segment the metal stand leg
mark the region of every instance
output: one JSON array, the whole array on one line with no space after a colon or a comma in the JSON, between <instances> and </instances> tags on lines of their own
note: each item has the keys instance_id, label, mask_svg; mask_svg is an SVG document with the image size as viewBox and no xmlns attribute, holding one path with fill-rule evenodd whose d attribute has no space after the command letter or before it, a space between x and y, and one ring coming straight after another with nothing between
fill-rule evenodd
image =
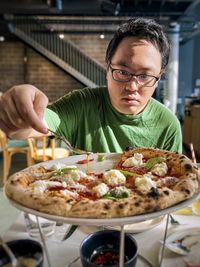
<instances>
[{"instance_id":1,"label":"metal stand leg","mask_svg":"<svg viewBox=\"0 0 200 267\"><path fill-rule=\"evenodd\" d=\"M47 261L49 267L52 267L50 260L50 259L47 248L46 243L43 232L42 231L42 230L39 220L38 216L36 216L37 223L40 235L40 237L42 241L43 246Z\"/></svg>"},{"instance_id":2,"label":"metal stand leg","mask_svg":"<svg viewBox=\"0 0 200 267\"><path fill-rule=\"evenodd\" d=\"M120 248L119 263L119 267L123 267L124 265L124 237L125 239L124 230L124 225L121 226L120 239Z\"/></svg>"},{"instance_id":3,"label":"metal stand leg","mask_svg":"<svg viewBox=\"0 0 200 267\"><path fill-rule=\"evenodd\" d=\"M167 234L169 221L170 215L171 214L167 214L167 218L165 228L164 236L162 246L161 252L161 256L159 264L159 267L162 267L162 264L165 250L165 246Z\"/></svg>"}]
</instances>

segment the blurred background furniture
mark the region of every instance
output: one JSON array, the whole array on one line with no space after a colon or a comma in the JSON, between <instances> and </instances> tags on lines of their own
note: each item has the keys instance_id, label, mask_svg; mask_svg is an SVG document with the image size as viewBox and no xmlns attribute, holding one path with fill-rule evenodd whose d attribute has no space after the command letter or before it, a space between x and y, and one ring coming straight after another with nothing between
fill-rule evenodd
<instances>
[{"instance_id":1,"label":"blurred background furniture","mask_svg":"<svg viewBox=\"0 0 200 267\"><path fill-rule=\"evenodd\" d=\"M3 157L3 182L4 184L10 172L11 160L12 162L12 157L14 154L21 153L26 154L27 161L27 165L30 166L31 162L30 153L28 144L27 140L11 140L6 137L5 133L1 130L0 131L0 147L2 151Z\"/></svg>"},{"instance_id":2,"label":"blurred background furniture","mask_svg":"<svg viewBox=\"0 0 200 267\"><path fill-rule=\"evenodd\" d=\"M30 150L30 160L31 164L29 165L33 165L35 162L40 161L38 162L49 160L53 160L59 158L63 158L69 156L69 150L66 149L58 146L57 140L53 137L54 138L45 135L40 137L34 138L28 138L28 142Z\"/></svg>"},{"instance_id":3,"label":"blurred background furniture","mask_svg":"<svg viewBox=\"0 0 200 267\"><path fill-rule=\"evenodd\" d=\"M191 105L189 110L190 111L185 114L185 117L183 125L183 143L187 146L185 147L189 147L190 143L192 143L197 154L197 156L200 156L200 122L199 124L200 118L200 104L197 105Z\"/></svg>"}]
</instances>

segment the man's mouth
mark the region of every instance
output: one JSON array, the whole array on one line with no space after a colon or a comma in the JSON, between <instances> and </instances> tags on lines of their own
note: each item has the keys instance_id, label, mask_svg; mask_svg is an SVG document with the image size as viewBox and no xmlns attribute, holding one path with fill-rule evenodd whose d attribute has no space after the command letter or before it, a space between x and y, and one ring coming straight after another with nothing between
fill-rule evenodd
<instances>
[{"instance_id":1,"label":"man's mouth","mask_svg":"<svg viewBox=\"0 0 200 267\"><path fill-rule=\"evenodd\" d=\"M135 96L129 95L130 96L125 96L121 99L124 100L128 102L139 102L139 101Z\"/></svg>"}]
</instances>

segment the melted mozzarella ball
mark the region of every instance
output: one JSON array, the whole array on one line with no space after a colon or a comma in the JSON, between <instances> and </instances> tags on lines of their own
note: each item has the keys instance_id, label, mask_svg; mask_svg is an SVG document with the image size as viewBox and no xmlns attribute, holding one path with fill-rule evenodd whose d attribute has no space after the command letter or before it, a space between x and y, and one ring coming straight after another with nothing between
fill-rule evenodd
<instances>
[{"instance_id":1,"label":"melted mozzarella ball","mask_svg":"<svg viewBox=\"0 0 200 267\"><path fill-rule=\"evenodd\" d=\"M70 187L73 189L74 189L79 192L82 192L87 190L87 187L84 185L77 183L76 183Z\"/></svg>"},{"instance_id":2,"label":"melted mozzarella ball","mask_svg":"<svg viewBox=\"0 0 200 267\"><path fill-rule=\"evenodd\" d=\"M93 187L92 190L98 197L100 197L104 195L109 191L109 187L104 183L102 183L98 184L99 185Z\"/></svg>"},{"instance_id":3,"label":"melted mozzarella ball","mask_svg":"<svg viewBox=\"0 0 200 267\"><path fill-rule=\"evenodd\" d=\"M87 178L86 172L85 174L83 171L79 170L70 170L65 177L68 177L74 180L74 181L78 181L82 178Z\"/></svg>"},{"instance_id":4,"label":"melted mozzarella ball","mask_svg":"<svg viewBox=\"0 0 200 267\"><path fill-rule=\"evenodd\" d=\"M61 176L58 176L52 177L48 180L53 181L55 180L58 181L62 183L65 183L66 186L70 186L76 184L76 182L70 177L65 174Z\"/></svg>"},{"instance_id":5,"label":"melted mozzarella ball","mask_svg":"<svg viewBox=\"0 0 200 267\"><path fill-rule=\"evenodd\" d=\"M77 192L74 192L67 189L59 191L62 193L60 194L63 194L65 196L69 196L75 198L79 196Z\"/></svg>"},{"instance_id":6,"label":"melted mozzarella ball","mask_svg":"<svg viewBox=\"0 0 200 267\"><path fill-rule=\"evenodd\" d=\"M46 190L51 187L54 187L58 186L56 187L62 186L62 183L55 181L49 181L37 180L39 181L35 181L32 185L34 192L34 193L39 194L43 193Z\"/></svg>"},{"instance_id":7,"label":"melted mozzarella ball","mask_svg":"<svg viewBox=\"0 0 200 267\"><path fill-rule=\"evenodd\" d=\"M127 159L126 159L122 165L122 166L126 167L130 167L134 166L135 167L139 167L143 165L143 161L142 158L143 160L143 155L140 153L135 153L134 156Z\"/></svg>"},{"instance_id":8,"label":"melted mozzarella ball","mask_svg":"<svg viewBox=\"0 0 200 267\"><path fill-rule=\"evenodd\" d=\"M157 175L160 176L165 176L167 174L168 168L166 163L164 162L159 163L155 164L155 165L151 170L152 173Z\"/></svg>"},{"instance_id":9,"label":"melted mozzarella ball","mask_svg":"<svg viewBox=\"0 0 200 267\"><path fill-rule=\"evenodd\" d=\"M115 186L121 184L125 184L126 182L126 177L118 170L116 170L112 169L104 173L103 177L106 183L111 186Z\"/></svg>"},{"instance_id":10,"label":"melted mozzarella ball","mask_svg":"<svg viewBox=\"0 0 200 267\"><path fill-rule=\"evenodd\" d=\"M59 170L65 168L65 169L70 168L68 169L74 168L72 169L77 169L77 166L75 165L67 165L57 162L59 163L57 163L53 165L46 169L51 170Z\"/></svg>"},{"instance_id":11,"label":"melted mozzarella ball","mask_svg":"<svg viewBox=\"0 0 200 267\"><path fill-rule=\"evenodd\" d=\"M130 195L130 190L124 186L118 186L116 187L110 191L111 195L114 195L116 198L127 197Z\"/></svg>"},{"instance_id":12,"label":"melted mozzarella ball","mask_svg":"<svg viewBox=\"0 0 200 267\"><path fill-rule=\"evenodd\" d=\"M152 187L156 188L156 182L151 179L152 176L149 174L145 174L145 175L141 177L137 177L135 180L135 185L137 189L137 190L142 191L150 191Z\"/></svg>"}]
</instances>

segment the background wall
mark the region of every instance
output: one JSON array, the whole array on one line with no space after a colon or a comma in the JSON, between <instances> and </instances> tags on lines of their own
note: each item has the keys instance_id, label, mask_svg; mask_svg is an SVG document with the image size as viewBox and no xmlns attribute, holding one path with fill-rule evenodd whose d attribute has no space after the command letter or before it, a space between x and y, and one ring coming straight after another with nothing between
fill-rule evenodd
<instances>
[{"instance_id":1,"label":"background wall","mask_svg":"<svg viewBox=\"0 0 200 267\"><path fill-rule=\"evenodd\" d=\"M48 95L50 101L54 100L73 89L77 89L85 86L79 82L52 63L41 55L36 52L31 48L27 47L26 45L19 41L16 42L8 42L0 43L0 73L1 77L0 82L0 90L4 91L12 86L25 83L29 83L34 85L39 88L43 91Z\"/></svg>"},{"instance_id":2,"label":"background wall","mask_svg":"<svg viewBox=\"0 0 200 267\"><path fill-rule=\"evenodd\" d=\"M43 90L47 95L51 101L74 89L84 88L84 85L62 70L19 40L20 41L4 42L0 43L0 91L4 91L14 85L25 83L30 83ZM184 97L192 94L195 86L195 80L200 77L200 49L199 51L200 36L197 37L183 45L180 45L179 64L179 105L178 112L180 112L182 117L184 110ZM102 64L105 64L105 56L106 48L111 37L112 36L106 35L104 39L100 39L98 35L69 35L66 37L70 40L84 52Z\"/></svg>"}]
</instances>

